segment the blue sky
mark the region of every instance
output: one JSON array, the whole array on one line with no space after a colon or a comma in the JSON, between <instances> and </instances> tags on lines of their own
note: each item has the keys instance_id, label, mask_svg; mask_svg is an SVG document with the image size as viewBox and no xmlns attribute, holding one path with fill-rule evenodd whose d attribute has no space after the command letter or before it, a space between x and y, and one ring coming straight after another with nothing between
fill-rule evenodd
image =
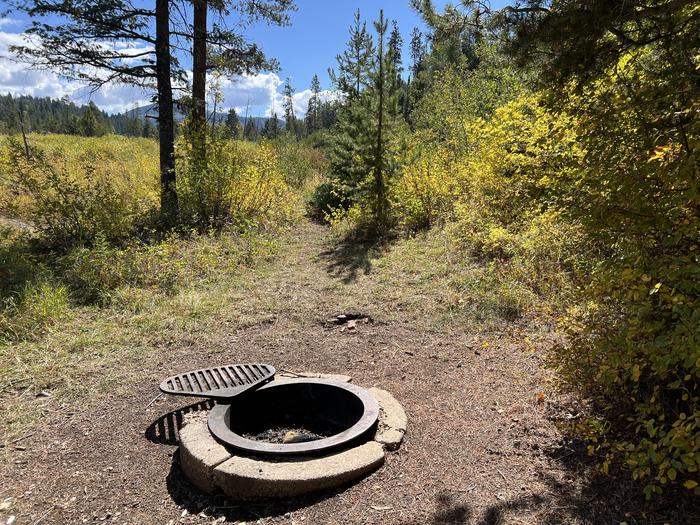
<instances>
[{"instance_id":1,"label":"blue sky","mask_svg":"<svg viewBox=\"0 0 700 525\"><path fill-rule=\"evenodd\" d=\"M297 92L294 103L300 113L304 111L310 94L308 88L313 74L319 74L323 89L331 89L327 68L335 66L335 57L343 50L348 39L348 28L352 23L355 10L359 8L369 27L383 7L387 18L396 20L405 41L404 62L409 62L408 45L413 27L423 28L422 21L410 7L407 0L361 0L357 1L335 0L297 0L298 11L291 13L291 26L278 27L261 24L246 29L246 37L260 45L269 56L279 60L281 68L279 72L265 72L251 77L219 79L224 97L224 108L233 107L244 113L246 105L250 104L250 115L268 115L273 108L279 110L281 103L281 90L285 78L289 76ZM58 98L66 96L80 103L91 100L107 112L118 112L148 102L150 95L130 86L109 86L97 93L91 93L83 87L45 71L31 71L24 65L13 62L7 48L10 44L17 43L28 20L11 16L0 20L0 91ZM505 4L506 0L496 0L491 3L496 8ZM435 0L435 4L440 8L446 4L446 0Z\"/></svg>"},{"instance_id":2,"label":"blue sky","mask_svg":"<svg viewBox=\"0 0 700 525\"><path fill-rule=\"evenodd\" d=\"M344 49L348 39L348 30L353 21L355 11L359 8L362 15L368 22L368 26L372 31L371 22L379 18L379 11L383 8L387 18L396 20L405 41L405 59L408 59L408 45L413 27L424 27L419 17L408 5L408 0L363 0L357 1L333 0L297 0L299 10L291 15L293 25L286 27L275 27L257 26L248 32L251 38L262 45L265 51L279 60L282 68L279 73L282 78L290 77L294 84L302 88L307 88L314 73L318 73L324 88L329 87L329 80L326 72L329 67L335 66L335 57ZM437 0L436 5L441 6L445 4L445 0Z\"/></svg>"}]
</instances>

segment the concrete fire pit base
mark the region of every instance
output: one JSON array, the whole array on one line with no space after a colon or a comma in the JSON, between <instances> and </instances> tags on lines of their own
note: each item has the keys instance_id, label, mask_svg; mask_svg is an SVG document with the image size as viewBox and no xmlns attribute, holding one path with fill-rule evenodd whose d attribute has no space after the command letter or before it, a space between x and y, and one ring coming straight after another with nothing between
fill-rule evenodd
<instances>
[{"instance_id":1,"label":"concrete fire pit base","mask_svg":"<svg viewBox=\"0 0 700 525\"><path fill-rule=\"evenodd\" d=\"M318 457L296 457L264 459L236 455L215 440L207 426L207 413L187 414L180 432L180 459L181 467L188 479L200 489L208 493L222 492L233 499L243 500L292 497L338 487L368 474L384 463L386 450L396 450L400 445L407 427L406 413L396 399L386 391L373 387L369 391L380 403L380 415L377 430L373 439L352 448ZM348 377L331 376L334 380L351 381ZM313 373L303 377L314 377Z\"/></svg>"}]
</instances>

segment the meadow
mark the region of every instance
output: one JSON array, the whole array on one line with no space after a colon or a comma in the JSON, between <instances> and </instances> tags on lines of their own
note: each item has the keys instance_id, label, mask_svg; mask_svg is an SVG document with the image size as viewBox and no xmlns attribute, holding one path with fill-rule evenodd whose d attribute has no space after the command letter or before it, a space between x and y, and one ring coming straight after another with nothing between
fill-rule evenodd
<instances>
[{"instance_id":1,"label":"meadow","mask_svg":"<svg viewBox=\"0 0 700 525\"><path fill-rule=\"evenodd\" d=\"M18 138L4 137L1 148L0 198L2 205L0 252L0 381L6 388L41 389L61 383L82 358L78 349L87 343L85 331L90 331L90 353L109 354L95 349L96 340L107 341L124 319L152 319L153 312L169 312L183 320L197 318L206 307L202 290L221 285L222 279L235 279L241 270L276 253L275 233L301 220L303 196L322 163L314 153L290 152L290 147L228 142L225 146L228 166L236 166L237 176L223 184L213 183L207 187L228 216L226 226L217 228L197 221L195 216L199 195L183 196L183 207L191 206L193 220L166 234L159 232L157 222L159 201L158 146L154 140L110 136L95 138L53 135L29 135L30 159ZM47 354L44 343L52 334L73 330L75 336ZM4 421L11 429L15 422L12 416ZM277 153L287 159L283 167Z\"/></svg>"}]
</instances>

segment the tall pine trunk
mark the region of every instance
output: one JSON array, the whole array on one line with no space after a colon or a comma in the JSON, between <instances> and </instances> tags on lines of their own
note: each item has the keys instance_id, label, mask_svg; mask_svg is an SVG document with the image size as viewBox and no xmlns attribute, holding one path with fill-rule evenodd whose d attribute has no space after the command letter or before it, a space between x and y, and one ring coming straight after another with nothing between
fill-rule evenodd
<instances>
[{"instance_id":1,"label":"tall pine trunk","mask_svg":"<svg viewBox=\"0 0 700 525\"><path fill-rule=\"evenodd\" d=\"M385 81L384 74L384 29L385 25L383 11L381 9L379 25L381 29L378 35L378 64L379 68L378 77L378 104L377 127L375 162L375 195L376 201L375 218L379 232L384 234L387 224L387 213L386 192L383 169L384 160L383 141L384 91L384 85Z\"/></svg>"},{"instance_id":2,"label":"tall pine trunk","mask_svg":"<svg viewBox=\"0 0 700 525\"><path fill-rule=\"evenodd\" d=\"M173 98L171 80L170 30L169 25L169 0L156 0L155 14L156 18L156 66L158 105L159 137L161 188L161 215L166 225L174 225L178 215L178 201L176 185L174 138Z\"/></svg>"},{"instance_id":3,"label":"tall pine trunk","mask_svg":"<svg viewBox=\"0 0 700 525\"><path fill-rule=\"evenodd\" d=\"M193 27L194 31L193 40L193 64L192 105L193 147L193 153L195 162L202 166L206 156L206 82L207 60L207 0L194 0Z\"/></svg>"}]
</instances>

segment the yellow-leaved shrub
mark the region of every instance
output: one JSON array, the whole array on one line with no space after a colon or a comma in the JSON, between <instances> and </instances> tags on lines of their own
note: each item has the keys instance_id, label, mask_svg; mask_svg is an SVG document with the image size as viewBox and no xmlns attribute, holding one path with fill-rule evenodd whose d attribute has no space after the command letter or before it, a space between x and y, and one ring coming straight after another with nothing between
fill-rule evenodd
<instances>
[{"instance_id":1,"label":"yellow-leaved shrub","mask_svg":"<svg viewBox=\"0 0 700 525\"><path fill-rule=\"evenodd\" d=\"M218 135L207 138L207 153L204 165L199 167L193 160L189 145L183 139L178 145L178 176L177 187L183 219L203 229L213 227L218 228L228 223L245 228L264 229L289 223L299 218L302 207L300 198L288 183L276 152L272 145L267 143L258 144L240 141L233 141Z\"/></svg>"},{"instance_id":2,"label":"yellow-leaved shrub","mask_svg":"<svg viewBox=\"0 0 700 525\"><path fill-rule=\"evenodd\" d=\"M690 117L697 112L697 102L684 112L672 110L690 104L684 92L671 83L674 75L682 79L674 59L650 48L627 53L592 84L565 92L560 103L573 117L574 129L584 152L575 171L556 186L566 200L566 214L579 220L591 245L604 246L602 256L586 277L585 304L571 309L563 324L570 342L555 353L557 367L567 386L590 400L596 413L577 428L591 439L590 451L604 457L604 470L622 459L636 479L645 480L647 496L661 492L664 486L681 485L700 494L698 472L700 465L700 239L700 178L700 122Z\"/></svg>"},{"instance_id":3,"label":"yellow-leaved shrub","mask_svg":"<svg viewBox=\"0 0 700 525\"><path fill-rule=\"evenodd\" d=\"M403 229L410 231L426 229L443 224L452 217L456 199L460 192L460 180L456 172L458 167L454 161L454 157L448 149L438 144L431 143L430 137L425 134L416 133L408 142L401 167L391 181L390 193L392 210L399 226Z\"/></svg>"},{"instance_id":4,"label":"yellow-leaved shrub","mask_svg":"<svg viewBox=\"0 0 700 525\"><path fill-rule=\"evenodd\" d=\"M92 241L99 235L111 240L123 239L133 234L137 226L147 221L157 210L159 193L158 184L157 143L146 139L127 139L123 137L86 138L30 135L29 158L19 139L8 137L0 149L0 186L3 197L0 203L5 213L27 222L41 235L45 243L63 247Z\"/></svg>"}]
</instances>

